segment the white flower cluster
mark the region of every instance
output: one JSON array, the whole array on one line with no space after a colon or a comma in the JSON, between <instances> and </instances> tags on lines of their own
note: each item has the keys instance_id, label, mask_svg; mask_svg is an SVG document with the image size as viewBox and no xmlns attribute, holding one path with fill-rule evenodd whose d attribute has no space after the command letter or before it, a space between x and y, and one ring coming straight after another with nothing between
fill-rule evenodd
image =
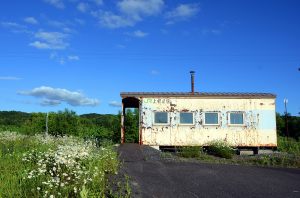
<instances>
[{"instance_id":1,"label":"white flower cluster","mask_svg":"<svg viewBox=\"0 0 300 198\"><path fill-rule=\"evenodd\" d=\"M14 141L22 139L28 136L24 135L14 132L10 132L6 131L5 132L1 132L0 135L0 141Z\"/></svg>"},{"instance_id":2,"label":"white flower cluster","mask_svg":"<svg viewBox=\"0 0 300 198\"><path fill-rule=\"evenodd\" d=\"M59 145L54 149L50 149L45 152L41 152L33 149L31 152L24 154L23 159L24 162L32 164L33 169L27 172L26 179L43 181L36 189L38 193L46 197L65 195L70 196L70 190L72 196L75 196L84 186L89 184L95 179L104 180L105 173L115 171L110 169L114 167L102 167L98 168L99 164L91 167L86 165L91 161L96 158L99 163L104 159L117 160L111 150L102 148L102 149L97 148L93 142L87 142L71 137L63 137L59 138L51 137L44 138L36 136L37 139L46 144L56 142L54 143Z\"/></svg>"}]
</instances>

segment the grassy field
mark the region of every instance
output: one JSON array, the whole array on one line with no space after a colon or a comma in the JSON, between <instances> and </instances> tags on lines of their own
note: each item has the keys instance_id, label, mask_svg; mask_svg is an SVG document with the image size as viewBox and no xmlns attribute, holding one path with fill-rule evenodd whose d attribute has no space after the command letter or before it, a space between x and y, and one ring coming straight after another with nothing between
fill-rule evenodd
<instances>
[{"instance_id":1,"label":"grassy field","mask_svg":"<svg viewBox=\"0 0 300 198\"><path fill-rule=\"evenodd\" d=\"M94 197L124 197L129 196L130 190L124 191L120 194L119 192L112 192L109 188L109 183L108 179L109 175L114 175L118 174L120 164L119 163L116 152L112 145L98 146L92 141L84 141L81 139L73 137L57 137L37 135L33 136L29 136L8 132L0 132L0 197Z\"/></svg>"}]
</instances>

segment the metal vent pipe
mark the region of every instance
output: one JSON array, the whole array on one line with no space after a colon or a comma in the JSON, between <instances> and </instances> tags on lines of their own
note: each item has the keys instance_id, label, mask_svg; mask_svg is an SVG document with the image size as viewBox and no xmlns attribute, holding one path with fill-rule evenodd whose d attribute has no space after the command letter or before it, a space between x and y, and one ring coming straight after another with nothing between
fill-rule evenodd
<instances>
[{"instance_id":1,"label":"metal vent pipe","mask_svg":"<svg viewBox=\"0 0 300 198\"><path fill-rule=\"evenodd\" d=\"M191 77L191 93L194 94L195 93L194 90L194 81L195 71L190 71Z\"/></svg>"}]
</instances>

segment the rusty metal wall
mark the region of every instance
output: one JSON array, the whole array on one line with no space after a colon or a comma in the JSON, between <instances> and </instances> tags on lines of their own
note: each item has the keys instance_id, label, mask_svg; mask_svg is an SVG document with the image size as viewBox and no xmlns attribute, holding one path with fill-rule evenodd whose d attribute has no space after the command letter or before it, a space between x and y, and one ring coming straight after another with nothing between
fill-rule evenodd
<instances>
[{"instance_id":1,"label":"rusty metal wall","mask_svg":"<svg viewBox=\"0 0 300 198\"><path fill-rule=\"evenodd\" d=\"M248 146L273 147L277 146L276 124L275 99L227 99L197 98L140 98L140 111L141 143L146 145L175 146L200 145L205 145L214 140L220 140L228 142L231 146ZM232 111L241 111L245 112L245 125L241 126L233 126L228 124L228 113ZM219 112L220 120L220 125L216 126L212 126L204 125L204 112ZM194 125L183 125L179 123L179 116L180 112L192 112L194 115ZM154 112L168 112L169 116L169 123L165 125L158 125L154 123Z\"/></svg>"}]
</instances>

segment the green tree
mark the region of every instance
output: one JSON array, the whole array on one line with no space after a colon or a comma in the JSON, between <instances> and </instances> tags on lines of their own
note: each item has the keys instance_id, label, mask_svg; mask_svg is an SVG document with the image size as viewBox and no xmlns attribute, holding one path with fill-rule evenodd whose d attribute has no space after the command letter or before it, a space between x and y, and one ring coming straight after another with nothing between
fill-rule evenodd
<instances>
[{"instance_id":1,"label":"green tree","mask_svg":"<svg viewBox=\"0 0 300 198\"><path fill-rule=\"evenodd\" d=\"M22 133L28 134L35 135L33 134L45 132L45 128L46 114L44 113L31 113L31 114L30 118L25 121L21 129L20 129Z\"/></svg>"},{"instance_id":2,"label":"green tree","mask_svg":"<svg viewBox=\"0 0 300 198\"><path fill-rule=\"evenodd\" d=\"M127 108L124 122L125 130L125 141L128 142L133 142L138 143L139 139L139 113L138 109L134 109L134 111L130 110L132 109L128 109Z\"/></svg>"},{"instance_id":3,"label":"green tree","mask_svg":"<svg viewBox=\"0 0 300 198\"><path fill-rule=\"evenodd\" d=\"M277 134L281 136L284 136L285 134L285 130L284 132L285 128L285 122L284 118L279 114L281 113L276 113L276 122Z\"/></svg>"},{"instance_id":4,"label":"green tree","mask_svg":"<svg viewBox=\"0 0 300 198\"><path fill-rule=\"evenodd\" d=\"M75 112L71 110L66 109L63 111L58 111L57 113L53 112L49 113L49 125L48 123L49 129L49 134L56 135L54 136L71 135L78 135L78 117Z\"/></svg>"}]
</instances>

